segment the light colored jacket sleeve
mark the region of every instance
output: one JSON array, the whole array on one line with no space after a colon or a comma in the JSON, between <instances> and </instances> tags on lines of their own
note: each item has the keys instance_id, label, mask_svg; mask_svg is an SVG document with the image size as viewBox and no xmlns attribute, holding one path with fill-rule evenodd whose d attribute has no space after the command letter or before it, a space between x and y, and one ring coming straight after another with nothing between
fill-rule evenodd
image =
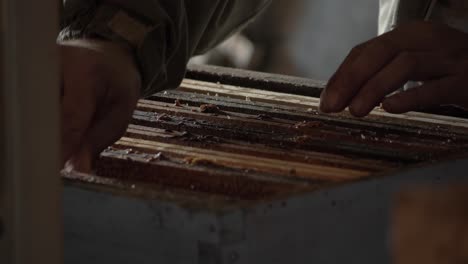
<instances>
[{"instance_id":1,"label":"light colored jacket sleeve","mask_svg":"<svg viewBox=\"0 0 468 264\"><path fill-rule=\"evenodd\" d=\"M385 33L400 24L416 20L424 20L426 15L429 10L431 4L431 0L380 0L379 23L379 34Z\"/></svg>"},{"instance_id":2,"label":"light colored jacket sleeve","mask_svg":"<svg viewBox=\"0 0 468 264\"><path fill-rule=\"evenodd\" d=\"M143 80L142 95L147 96L160 90L175 88L179 85L185 73L186 65L191 56L204 52L213 47L248 23L262 10L268 5L271 0L133 0L109 0L105 1L87 0L64 0L63 22L59 40L93 36L94 35L106 37L105 31L112 16L122 11L151 28L137 45L133 46ZM97 14L102 6L111 7L104 14Z\"/></svg>"}]
</instances>

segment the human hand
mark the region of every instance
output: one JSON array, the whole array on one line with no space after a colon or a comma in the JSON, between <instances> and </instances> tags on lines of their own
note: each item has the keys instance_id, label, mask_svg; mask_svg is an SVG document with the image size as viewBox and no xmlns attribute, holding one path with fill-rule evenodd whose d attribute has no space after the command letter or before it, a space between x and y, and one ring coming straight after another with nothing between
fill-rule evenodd
<instances>
[{"instance_id":1,"label":"human hand","mask_svg":"<svg viewBox=\"0 0 468 264\"><path fill-rule=\"evenodd\" d=\"M364 43L353 48L342 64L331 78L321 96L320 109L324 112L340 112L349 106L350 113L358 117L364 117L375 107L382 103L382 107L389 113L400 113L445 104L452 104L468 108L468 34L462 32L441 24L435 24L427 22L414 22L397 28L392 31ZM399 92L389 96L388 95L402 87L408 81L421 81L423 84L403 92Z\"/></svg>"},{"instance_id":2,"label":"human hand","mask_svg":"<svg viewBox=\"0 0 468 264\"><path fill-rule=\"evenodd\" d=\"M59 46L61 54L62 86L61 108L62 112L62 160L68 170L90 171L92 159L108 146L120 138L125 131L129 122L139 96L141 81L139 72L130 51L118 44L111 42L85 39L62 42Z\"/></svg>"}]
</instances>

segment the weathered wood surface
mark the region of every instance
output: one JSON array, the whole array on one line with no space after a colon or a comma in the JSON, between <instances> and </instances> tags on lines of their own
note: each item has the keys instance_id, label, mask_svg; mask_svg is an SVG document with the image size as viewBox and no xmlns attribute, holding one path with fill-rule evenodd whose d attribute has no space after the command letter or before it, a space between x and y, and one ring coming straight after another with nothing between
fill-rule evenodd
<instances>
[{"instance_id":1,"label":"weathered wood surface","mask_svg":"<svg viewBox=\"0 0 468 264\"><path fill-rule=\"evenodd\" d=\"M140 102L125 136L113 146L104 151L96 163L97 175L136 183L140 182L197 193L219 195L243 200L260 199L321 188L332 185L374 177L411 165L438 160L465 153L468 145L468 121L464 119L420 113L410 113L403 115L391 115L377 108L369 117L361 119L351 117L348 113L326 115L318 112L318 99L316 98L187 79L177 90L162 92ZM207 103L214 106L206 108ZM204 107L210 111L201 111Z\"/></svg>"}]
</instances>

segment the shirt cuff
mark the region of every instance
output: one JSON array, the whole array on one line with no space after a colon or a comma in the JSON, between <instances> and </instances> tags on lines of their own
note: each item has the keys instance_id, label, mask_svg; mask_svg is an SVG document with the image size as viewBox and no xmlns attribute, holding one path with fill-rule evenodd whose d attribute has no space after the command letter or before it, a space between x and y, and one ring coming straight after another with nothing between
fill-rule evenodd
<instances>
[{"instance_id":1,"label":"shirt cuff","mask_svg":"<svg viewBox=\"0 0 468 264\"><path fill-rule=\"evenodd\" d=\"M132 50L137 62L143 80L142 91L142 96L147 96L164 89L176 88L182 79L185 73L185 67L189 57L187 53L184 49L180 49L181 39L174 40L173 33L167 28L170 23L165 14L155 15L151 20L115 6L102 4L100 5L91 5L76 11L70 16L63 21L65 22L58 38L59 41L82 38L99 38L120 43L127 46ZM173 76L169 79L167 75L168 69L172 69ZM179 47L179 51L175 52L175 47Z\"/></svg>"}]
</instances>

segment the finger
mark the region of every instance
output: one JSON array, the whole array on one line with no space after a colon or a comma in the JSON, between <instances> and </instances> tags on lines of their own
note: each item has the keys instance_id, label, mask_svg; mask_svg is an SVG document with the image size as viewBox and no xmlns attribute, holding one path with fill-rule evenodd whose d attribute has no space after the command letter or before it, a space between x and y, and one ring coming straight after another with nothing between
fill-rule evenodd
<instances>
[{"instance_id":1,"label":"finger","mask_svg":"<svg viewBox=\"0 0 468 264\"><path fill-rule=\"evenodd\" d=\"M391 96L387 98L383 101L383 107L387 112L394 113L403 113L443 104L449 104L458 102L457 95L454 90L456 82L456 78L452 77L448 77L441 79L427 82L422 85Z\"/></svg>"},{"instance_id":2,"label":"finger","mask_svg":"<svg viewBox=\"0 0 468 264\"><path fill-rule=\"evenodd\" d=\"M64 71L64 93L62 99L62 117L62 155L63 161L67 160L73 152L77 150L92 120L96 107L96 99L95 92L99 89L102 84L91 69L77 69L72 65L66 65Z\"/></svg>"},{"instance_id":3,"label":"finger","mask_svg":"<svg viewBox=\"0 0 468 264\"><path fill-rule=\"evenodd\" d=\"M92 152L89 145L83 145L80 149L73 154L67 161L64 166L65 171L77 171L85 173L90 173L92 170L92 159L93 161L91 154Z\"/></svg>"},{"instance_id":4,"label":"finger","mask_svg":"<svg viewBox=\"0 0 468 264\"><path fill-rule=\"evenodd\" d=\"M400 88L410 80L416 80L420 81L437 78L449 74L450 63L437 54L413 52L402 52L397 56L386 66L367 82L352 100L349 107L350 112L355 116L360 117L367 115L375 106L380 104L388 94Z\"/></svg>"},{"instance_id":5,"label":"finger","mask_svg":"<svg viewBox=\"0 0 468 264\"><path fill-rule=\"evenodd\" d=\"M360 89L374 74L378 72L398 54L399 50L390 40L384 37L378 37L369 42L360 50L353 50L349 56L352 58L342 65L340 70L335 77L334 81L328 85L321 99L321 110L325 112L338 112L344 110L348 105L355 95Z\"/></svg>"},{"instance_id":6,"label":"finger","mask_svg":"<svg viewBox=\"0 0 468 264\"><path fill-rule=\"evenodd\" d=\"M101 113L102 118L96 121L90 129L86 136L85 142L93 147L91 149L93 157L94 156L98 155L103 149L112 144L119 139L125 132L131 119L133 111L135 107L136 103L130 106L128 105L115 104L107 111Z\"/></svg>"},{"instance_id":7,"label":"finger","mask_svg":"<svg viewBox=\"0 0 468 264\"><path fill-rule=\"evenodd\" d=\"M328 91L332 90L335 86L334 84L338 76L342 73L343 69L346 69L348 64L353 61L358 56L359 56L362 51L368 43L368 41L357 46L352 49L338 68L329 80L325 88L322 92L320 96L320 103L319 107L321 111L326 112L330 112L329 107L327 104L330 99L328 99L330 96L330 92ZM333 90L331 93L333 94Z\"/></svg>"},{"instance_id":8,"label":"finger","mask_svg":"<svg viewBox=\"0 0 468 264\"><path fill-rule=\"evenodd\" d=\"M69 161L69 165L73 166L76 171L88 172L91 170L92 160L98 156L106 147L112 144L119 139L125 132L129 122L130 122L133 111L136 105L136 100L131 102L125 101L114 102L110 104L106 104L101 106L96 119L93 120L93 123L86 133L86 134L81 145L81 149L74 154Z\"/></svg>"},{"instance_id":9,"label":"finger","mask_svg":"<svg viewBox=\"0 0 468 264\"><path fill-rule=\"evenodd\" d=\"M332 75L327 84L327 87L332 86L337 76L338 76L342 73L343 69L346 69L350 63L354 61L361 53L369 42L365 42L356 46L352 49L338 68L333 75ZM322 91L322 96L326 96L325 94L327 93L327 89L324 89L323 93Z\"/></svg>"}]
</instances>

